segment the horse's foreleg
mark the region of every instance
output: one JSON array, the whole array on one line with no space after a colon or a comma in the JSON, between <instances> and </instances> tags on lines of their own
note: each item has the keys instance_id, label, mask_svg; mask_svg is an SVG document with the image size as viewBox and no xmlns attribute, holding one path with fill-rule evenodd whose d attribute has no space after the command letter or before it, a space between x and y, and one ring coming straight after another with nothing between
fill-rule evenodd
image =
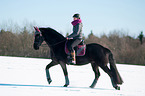
<instances>
[{"instance_id":1,"label":"horse's foreleg","mask_svg":"<svg viewBox=\"0 0 145 96\"><path fill-rule=\"evenodd\" d=\"M49 72L49 68L51 68L53 66L58 65L56 63L52 61L51 63L46 66L46 74L47 80L49 84L52 82L51 77Z\"/></svg>"},{"instance_id":2,"label":"horse's foreleg","mask_svg":"<svg viewBox=\"0 0 145 96\"><path fill-rule=\"evenodd\" d=\"M66 64L60 61L60 64L63 70L65 78L65 83L64 87L67 87L69 85L69 81L67 69Z\"/></svg>"},{"instance_id":3,"label":"horse's foreleg","mask_svg":"<svg viewBox=\"0 0 145 96\"><path fill-rule=\"evenodd\" d=\"M89 87L94 88L99 78L100 74L98 66L94 63L90 64L92 65L92 68L95 74L95 78L91 86Z\"/></svg>"}]
</instances>

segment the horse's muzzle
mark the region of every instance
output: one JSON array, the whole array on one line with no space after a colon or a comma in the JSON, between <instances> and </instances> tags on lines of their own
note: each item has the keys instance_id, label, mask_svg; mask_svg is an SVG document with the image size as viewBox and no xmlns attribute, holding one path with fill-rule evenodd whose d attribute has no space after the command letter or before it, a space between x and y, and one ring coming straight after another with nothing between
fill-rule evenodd
<instances>
[{"instance_id":1,"label":"horse's muzzle","mask_svg":"<svg viewBox=\"0 0 145 96\"><path fill-rule=\"evenodd\" d=\"M35 50L39 50L39 47L37 43L35 43L34 42L33 47Z\"/></svg>"}]
</instances>

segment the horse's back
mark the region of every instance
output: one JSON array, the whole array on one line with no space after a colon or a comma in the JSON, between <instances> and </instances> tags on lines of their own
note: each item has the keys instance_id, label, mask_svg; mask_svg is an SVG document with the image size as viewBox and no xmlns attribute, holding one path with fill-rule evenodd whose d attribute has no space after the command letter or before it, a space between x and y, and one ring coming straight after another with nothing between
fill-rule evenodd
<instances>
[{"instance_id":1,"label":"horse's back","mask_svg":"<svg viewBox=\"0 0 145 96\"><path fill-rule=\"evenodd\" d=\"M111 51L107 48L106 48L103 46L99 44L95 43L89 43L91 44L86 44L87 49L90 50L95 51L93 50L105 52L106 53L110 53Z\"/></svg>"},{"instance_id":2,"label":"horse's back","mask_svg":"<svg viewBox=\"0 0 145 96\"><path fill-rule=\"evenodd\" d=\"M96 60L102 62L107 58L107 53L108 55L111 51L107 48L106 48L99 44L95 43L90 43L92 44L87 44L86 47L86 55L91 59Z\"/></svg>"}]
</instances>

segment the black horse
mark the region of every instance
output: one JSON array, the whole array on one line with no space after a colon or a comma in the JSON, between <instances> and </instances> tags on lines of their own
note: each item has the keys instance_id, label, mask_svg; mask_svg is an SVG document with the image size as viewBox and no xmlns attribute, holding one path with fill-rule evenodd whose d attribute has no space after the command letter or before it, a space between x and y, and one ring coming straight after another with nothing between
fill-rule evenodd
<instances>
[{"instance_id":1,"label":"black horse","mask_svg":"<svg viewBox=\"0 0 145 96\"><path fill-rule=\"evenodd\" d=\"M120 87L117 85L123 83L123 81L116 67L116 65L113 58L113 55L110 50L98 44L94 43L90 44L87 44L86 47L86 54L83 56L76 56L76 65L80 65L91 64L93 70L95 74L95 78L91 86L89 87L94 88L97 82L100 75L99 68L97 67L100 67L110 76L112 84L115 89L120 90ZM65 50L65 42L67 41L65 37L53 29L51 28L39 28L40 32L39 33L35 35L34 45L34 49L37 50L39 49L39 45L40 47L43 41L45 41L50 48L51 54L51 59L52 59L51 63L46 66L46 74L47 80L49 84L52 82L49 72L49 68L58 64L60 64L63 70L65 78L65 83L64 87L66 87L69 85L69 81L67 69L66 65L68 60L67 59L67 53L66 55L64 48ZM110 68L108 68L107 64L110 63ZM36 31L36 28L35 29Z\"/></svg>"}]
</instances>

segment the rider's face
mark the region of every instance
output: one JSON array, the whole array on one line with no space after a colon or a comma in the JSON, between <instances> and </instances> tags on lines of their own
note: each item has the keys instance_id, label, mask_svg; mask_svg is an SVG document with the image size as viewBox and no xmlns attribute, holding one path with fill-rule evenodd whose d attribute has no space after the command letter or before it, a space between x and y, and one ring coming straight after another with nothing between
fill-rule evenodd
<instances>
[{"instance_id":1,"label":"rider's face","mask_svg":"<svg viewBox=\"0 0 145 96\"><path fill-rule=\"evenodd\" d=\"M76 20L79 19L75 17L72 19Z\"/></svg>"}]
</instances>

